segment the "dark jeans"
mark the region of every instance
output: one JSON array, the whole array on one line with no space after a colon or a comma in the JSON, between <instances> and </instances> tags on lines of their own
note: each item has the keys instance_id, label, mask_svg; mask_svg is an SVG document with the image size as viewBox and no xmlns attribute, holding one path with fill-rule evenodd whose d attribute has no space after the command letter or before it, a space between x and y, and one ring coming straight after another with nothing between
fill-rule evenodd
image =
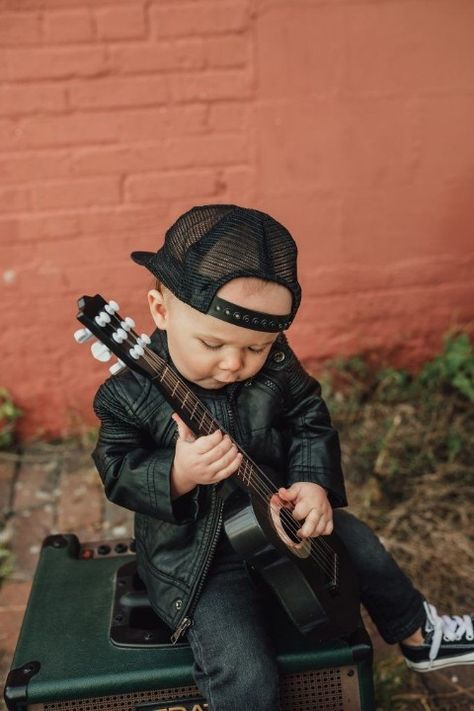
<instances>
[{"instance_id":1,"label":"dark jeans","mask_svg":"<svg viewBox=\"0 0 474 711\"><path fill-rule=\"evenodd\" d=\"M274 711L279 708L278 676L273 645L263 612L265 601L261 599L259 588L249 575L246 568L224 545L211 567L207 581L193 616L193 624L187 635L195 658L194 674L197 685L208 701L210 711L239 711L247 707L251 697L253 711ZM346 510L336 509L334 513L334 527L349 552L359 579L361 600L385 641L389 643L396 643L415 632L424 622L423 596L416 590L371 529Z\"/></svg>"}]
</instances>

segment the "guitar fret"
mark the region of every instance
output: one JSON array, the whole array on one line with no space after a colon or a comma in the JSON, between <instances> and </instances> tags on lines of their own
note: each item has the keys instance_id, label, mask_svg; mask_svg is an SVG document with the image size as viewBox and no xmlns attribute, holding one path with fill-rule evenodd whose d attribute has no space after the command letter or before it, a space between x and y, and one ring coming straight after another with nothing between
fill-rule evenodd
<instances>
[{"instance_id":1,"label":"guitar fret","mask_svg":"<svg viewBox=\"0 0 474 711\"><path fill-rule=\"evenodd\" d=\"M190 419L193 419L194 414L196 409L197 409L199 403L197 400L192 411L190 415Z\"/></svg>"}]
</instances>

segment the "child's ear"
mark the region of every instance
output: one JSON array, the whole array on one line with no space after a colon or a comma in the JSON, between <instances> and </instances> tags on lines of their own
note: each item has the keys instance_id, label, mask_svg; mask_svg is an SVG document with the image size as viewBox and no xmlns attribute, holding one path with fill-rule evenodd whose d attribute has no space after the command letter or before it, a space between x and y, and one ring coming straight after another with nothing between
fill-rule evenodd
<instances>
[{"instance_id":1,"label":"child's ear","mask_svg":"<svg viewBox=\"0 0 474 711\"><path fill-rule=\"evenodd\" d=\"M148 292L147 297L151 315L157 327L162 330L166 330L168 319L168 311L162 291L157 289L153 289Z\"/></svg>"}]
</instances>

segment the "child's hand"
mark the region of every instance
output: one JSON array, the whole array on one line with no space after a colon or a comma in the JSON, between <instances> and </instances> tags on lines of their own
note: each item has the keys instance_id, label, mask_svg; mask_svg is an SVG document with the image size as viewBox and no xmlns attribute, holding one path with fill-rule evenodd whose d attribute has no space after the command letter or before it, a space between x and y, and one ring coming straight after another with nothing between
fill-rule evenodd
<instances>
[{"instance_id":1,"label":"child's hand","mask_svg":"<svg viewBox=\"0 0 474 711\"><path fill-rule=\"evenodd\" d=\"M298 482L293 484L287 489L282 487L278 491L278 495L283 502L294 506L292 513L294 519L305 522L296 533L302 538L315 537L319 535L329 535L333 530L333 520L332 509L327 497L326 490L317 484L310 482Z\"/></svg>"},{"instance_id":2,"label":"child's hand","mask_svg":"<svg viewBox=\"0 0 474 711\"><path fill-rule=\"evenodd\" d=\"M174 499L190 491L198 484L214 484L228 477L237 470L242 460L242 454L238 452L237 448L232 442L227 434L225 435L219 430L209 435L196 438L194 434L177 414L173 413L172 418L178 426L179 437L176 443L176 448L171 477L171 495Z\"/></svg>"}]
</instances>

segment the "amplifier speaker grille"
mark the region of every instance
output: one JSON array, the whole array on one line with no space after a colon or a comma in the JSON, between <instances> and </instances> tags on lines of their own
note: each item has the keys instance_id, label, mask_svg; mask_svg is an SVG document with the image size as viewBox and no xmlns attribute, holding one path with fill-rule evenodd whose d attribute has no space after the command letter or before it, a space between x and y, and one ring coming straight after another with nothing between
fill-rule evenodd
<instances>
[{"instance_id":1,"label":"amplifier speaker grille","mask_svg":"<svg viewBox=\"0 0 474 711\"><path fill-rule=\"evenodd\" d=\"M281 711L339 711L360 711L358 677L356 667L337 667L283 675L281 679ZM174 706L177 699L195 699L201 696L196 686L181 686L152 691L140 691L94 698L79 699L32 705L28 707L29 711L133 711L137 704L157 701ZM251 704L251 690L249 690L249 704Z\"/></svg>"}]
</instances>

